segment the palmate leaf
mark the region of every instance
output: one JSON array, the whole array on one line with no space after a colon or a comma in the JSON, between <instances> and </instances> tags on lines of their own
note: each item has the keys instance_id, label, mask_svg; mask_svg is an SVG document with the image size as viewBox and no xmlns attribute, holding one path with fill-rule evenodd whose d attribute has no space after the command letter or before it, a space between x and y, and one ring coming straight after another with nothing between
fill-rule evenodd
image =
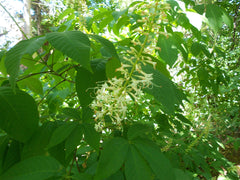
<instances>
[{"instance_id":1,"label":"palmate leaf","mask_svg":"<svg viewBox=\"0 0 240 180\"><path fill-rule=\"evenodd\" d=\"M53 47L62 52L71 58L75 61L82 65L84 68L88 69L92 68L90 66L90 42L87 36L83 33L79 31L68 31L64 32L53 32L46 35L47 40L50 42Z\"/></svg>"},{"instance_id":2,"label":"palmate leaf","mask_svg":"<svg viewBox=\"0 0 240 180\"><path fill-rule=\"evenodd\" d=\"M14 90L15 88L16 78L17 78L19 71L20 61L23 56L23 55L27 54L31 55L35 52L42 46L45 41L45 37L38 37L33 39L25 40L21 41L17 44L11 49L6 53L5 63L5 67L7 71L7 72L10 76L10 83L13 88Z\"/></svg>"},{"instance_id":3,"label":"palmate leaf","mask_svg":"<svg viewBox=\"0 0 240 180\"><path fill-rule=\"evenodd\" d=\"M127 153L129 148L129 144L128 144L127 140L124 139L119 137L116 137L107 142L103 148L102 154L101 154L97 169L96 174L94 180L102 180L110 176L119 170L126 158Z\"/></svg>"},{"instance_id":4,"label":"palmate leaf","mask_svg":"<svg viewBox=\"0 0 240 180\"><path fill-rule=\"evenodd\" d=\"M80 142L82 138L83 133L83 129L81 125L77 125L71 133L66 140L65 145L66 153L66 157L68 157L71 153L72 152L73 152L80 143Z\"/></svg>"},{"instance_id":5,"label":"palmate leaf","mask_svg":"<svg viewBox=\"0 0 240 180\"><path fill-rule=\"evenodd\" d=\"M155 144L148 140L140 139L136 139L135 141L134 139L134 144L137 149L144 158L148 163L154 173L159 180L175 180L175 177L173 168L171 166L170 161L166 158Z\"/></svg>"},{"instance_id":6,"label":"palmate leaf","mask_svg":"<svg viewBox=\"0 0 240 180\"><path fill-rule=\"evenodd\" d=\"M47 147L48 148L50 148L57 145L65 140L72 132L76 126L76 123L66 123L62 125L57 128L53 133L49 143Z\"/></svg>"},{"instance_id":7,"label":"palmate leaf","mask_svg":"<svg viewBox=\"0 0 240 180\"><path fill-rule=\"evenodd\" d=\"M96 85L94 82L94 78L93 73L81 67L79 68L77 68L76 85L76 90L78 97L80 101L80 104L85 107L89 105L92 101L94 96L95 96L94 94L93 87L97 86Z\"/></svg>"},{"instance_id":8,"label":"palmate leaf","mask_svg":"<svg viewBox=\"0 0 240 180\"><path fill-rule=\"evenodd\" d=\"M9 180L24 180L28 179L41 180L57 175L61 170L62 168L59 162L55 159L49 156L34 156L36 157L29 158L22 161L18 163L13 166L6 172L1 176L0 175L0 179Z\"/></svg>"},{"instance_id":9,"label":"palmate leaf","mask_svg":"<svg viewBox=\"0 0 240 180\"><path fill-rule=\"evenodd\" d=\"M38 127L39 116L38 113L37 106L33 98L25 92L18 90L17 89L15 94L12 89L8 87L0 87L0 115L1 113L0 122L0 128L4 130L11 136L15 139L20 141L23 142L27 141L32 135Z\"/></svg>"},{"instance_id":10,"label":"palmate leaf","mask_svg":"<svg viewBox=\"0 0 240 180\"><path fill-rule=\"evenodd\" d=\"M118 55L114 46L112 42L100 36L96 35L89 35L89 37L90 37L99 42L100 42L105 51L107 51L111 56L116 58L119 59Z\"/></svg>"},{"instance_id":11,"label":"palmate leaf","mask_svg":"<svg viewBox=\"0 0 240 180\"><path fill-rule=\"evenodd\" d=\"M182 100L186 100L186 98L184 94L179 90L177 88L173 83L173 82L160 72L157 70L153 69L153 67L149 65L147 65L143 67L143 71L149 74L153 74L153 78L152 82L153 84L152 86L148 88L145 88L142 90L149 94L153 95L155 99L161 103L164 107L164 111L170 114L174 113L175 107L175 105L180 104L181 104Z\"/></svg>"},{"instance_id":12,"label":"palmate leaf","mask_svg":"<svg viewBox=\"0 0 240 180\"><path fill-rule=\"evenodd\" d=\"M129 149L125 164L125 171L126 179L129 180L152 180L153 178L151 169L148 164L140 153L137 151L135 147L131 145Z\"/></svg>"},{"instance_id":13,"label":"palmate leaf","mask_svg":"<svg viewBox=\"0 0 240 180\"><path fill-rule=\"evenodd\" d=\"M84 133L84 137L87 143L97 151L99 151L100 139L100 135L95 129L93 125L85 123L83 126Z\"/></svg>"}]
</instances>

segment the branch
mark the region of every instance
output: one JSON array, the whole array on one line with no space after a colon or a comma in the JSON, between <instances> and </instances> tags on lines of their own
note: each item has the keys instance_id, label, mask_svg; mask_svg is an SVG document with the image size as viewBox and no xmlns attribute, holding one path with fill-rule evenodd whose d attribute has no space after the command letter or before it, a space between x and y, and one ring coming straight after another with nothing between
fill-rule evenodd
<instances>
[{"instance_id":1,"label":"branch","mask_svg":"<svg viewBox=\"0 0 240 180\"><path fill-rule=\"evenodd\" d=\"M67 80L63 80L61 81L51 88L43 97L39 102L38 105L39 106L45 98L49 95L51 91L57 87L57 86L66 81Z\"/></svg>"},{"instance_id":2,"label":"branch","mask_svg":"<svg viewBox=\"0 0 240 180\"><path fill-rule=\"evenodd\" d=\"M53 71L43 71L45 72L41 72L29 74L20 79L17 80L17 82L18 82L32 76L38 75L41 74L50 73Z\"/></svg>"},{"instance_id":3,"label":"branch","mask_svg":"<svg viewBox=\"0 0 240 180\"><path fill-rule=\"evenodd\" d=\"M61 75L70 70L76 67L79 67L81 65L79 64L77 65L75 65L68 68L59 74L60 75Z\"/></svg>"},{"instance_id":4,"label":"branch","mask_svg":"<svg viewBox=\"0 0 240 180\"><path fill-rule=\"evenodd\" d=\"M15 19L10 13L2 4L1 2L0 5L11 18L17 26L26 39L28 39L27 35L26 35L19 25L16 21Z\"/></svg>"}]
</instances>

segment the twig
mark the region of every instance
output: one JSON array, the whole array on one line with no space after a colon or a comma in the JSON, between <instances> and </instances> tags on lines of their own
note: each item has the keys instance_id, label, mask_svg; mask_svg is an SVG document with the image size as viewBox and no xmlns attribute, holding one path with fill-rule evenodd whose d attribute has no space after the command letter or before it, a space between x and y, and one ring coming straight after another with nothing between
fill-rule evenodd
<instances>
[{"instance_id":1,"label":"twig","mask_svg":"<svg viewBox=\"0 0 240 180\"><path fill-rule=\"evenodd\" d=\"M39 102L38 105L39 106L45 98L49 95L51 91L57 87L57 86L66 81L65 79L63 80L58 83L47 92Z\"/></svg>"},{"instance_id":2,"label":"twig","mask_svg":"<svg viewBox=\"0 0 240 180\"><path fill-rule=\"evenodd\" d=\"M79 174L81 172L78 162L77 157L76 159L77 147L74 153L74 157Z\"/></svg>"},{"instance_id":3,"label":"twig","mask_svg":"<svg viewBox=\"0 0 240 180\"><path fill-rule=\"evenodd\" d=\"M60 75L61 75L70 70L76 67L79 67L81 65L79 64L77 65L75 65L68 68L59 74Z\"/></svg>"},{"instance_id":4,"label":"twig","mask_svg":"<svg viewBox=\"0 0 240 180\"><path fill-rule=\"evenodd\" d=\"M29 74L20 79L17 80L17 82L18 82L32 76L38 75L41 74L50 73L53 71L43 71L45 72L41 72Z\"/></svg>"}]
</instances>

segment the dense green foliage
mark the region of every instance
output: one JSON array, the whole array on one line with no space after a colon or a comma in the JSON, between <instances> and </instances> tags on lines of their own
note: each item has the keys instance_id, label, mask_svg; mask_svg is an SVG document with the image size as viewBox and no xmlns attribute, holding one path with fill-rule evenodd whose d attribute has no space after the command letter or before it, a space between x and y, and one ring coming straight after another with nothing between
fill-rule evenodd
<instances>
[{"instance_id":1,"label":"dense green foliage","mask_svg":"<svg viewBox=\"0 0 240 180\"><path fill-rule=\"evenodd\" d=\"M238 57L239 34L236 27L234 6L228 8L228 3L196 4L192 1L184 1L189 12L199 16L205 14L203 28L199 29L191 24L186 14L175 0L149 2L136 1L122 11L101 7L89 10L90 16L81 16L72 9L67 9L55 19L53 31L44 35L21 41L8 51L0 52L0 179L12 180L41 179L125 180L174 180L209 179L225 174L226 178L235 179L239 178L233 163L224 156L220 149L224 147L222 141L234 146L234 151L239 149L239 139L237 135L228 133L234 131L239 133L239 89L240 65ZM174 80L172 72L181 77L181 81ZM230 38L234 38L233 44L228 44ZM230 37L233 31L235 37ZM233 2L238 7L238 2Z\"/></svg>"}]
</instances>

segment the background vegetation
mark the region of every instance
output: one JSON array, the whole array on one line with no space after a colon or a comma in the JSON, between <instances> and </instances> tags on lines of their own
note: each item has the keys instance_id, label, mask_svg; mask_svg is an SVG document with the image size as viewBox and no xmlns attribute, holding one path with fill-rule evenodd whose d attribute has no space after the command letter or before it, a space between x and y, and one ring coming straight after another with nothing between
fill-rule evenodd
<instances>
[{"instance_id":1,"label":"background vegetation","mask_svg":"<svg viewBox=\"0 0 240 180\"><path fill-rule=\"evenodd\" d=\"M141 180L222 179L239 179L240 147L240 60L239 40L240 36L240 4L237 0L201 1L184 0L180 1L136 1L127 3L123 1L57 1L53 2L37 0L25 2L30 4L27 16L19 14L11 14L9 9L1 3L1 9L20 27L23 39L13 46L10 41L0 45L0 179L8 180L34 179L38 180L47 179ZM22 20L26 22L28 15L31 19L31 23L20 26ZM9 34L7 30L1 32L3 37Z\"/></svg>"}]
</instances>

